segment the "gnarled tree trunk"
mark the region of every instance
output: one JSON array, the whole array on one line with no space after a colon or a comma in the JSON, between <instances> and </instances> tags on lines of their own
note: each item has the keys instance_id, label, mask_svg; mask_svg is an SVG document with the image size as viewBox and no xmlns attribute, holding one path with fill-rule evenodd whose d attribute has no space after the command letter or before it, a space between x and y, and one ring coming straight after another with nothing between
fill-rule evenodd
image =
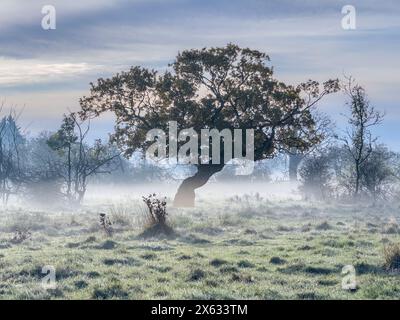
<instances>
[{"instance_id":1,"label":"gnarled tree trunk","mask_svg":"<svg viewBox=\"0 0 400 320\"><path fill-rule=\"evenodd\" d=\"M207 183L211 176L223 169L224 164L203 164L197 166L197 170L198 170L196 174L184 180L179 187L174 199L174 207L194 207L195 201L195 190L201 187Z\"/></svg>"}]
</instances>

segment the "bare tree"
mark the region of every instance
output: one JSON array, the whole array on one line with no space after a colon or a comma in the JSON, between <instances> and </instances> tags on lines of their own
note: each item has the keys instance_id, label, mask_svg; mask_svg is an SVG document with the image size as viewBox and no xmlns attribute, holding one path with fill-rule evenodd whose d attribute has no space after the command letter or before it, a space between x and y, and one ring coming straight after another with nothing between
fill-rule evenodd
<instances>
[{"instance_id":1,"label":"bare tree","mask_svg":"<svg viewBox=\"0 0 400 320\"><path fill-rule=\"evenodd\" d=\"M346 131L346 135L342 139L343 142L347 151L351 157L354 168L354 184L353 197L358 197L360 189L361 173L361 168L365 161L367 161L371 154L373 149L373 144L376 142L377 138L372 136L370 128L379 124L383 121L384 114L378 111L377 112L373 106L371 106L366 94L365 89L356 83L352 77L348 77L346 83L343 87L344 91L349 98L348 107L349 105L351 113L348 119L349 126Z\"/></svg>"},{"instance_id":2,"label":"bare tree","mask_svg":"<svg viewBox=\"0 0 400 320\"><path fill-rule=\"evenodd\" d=\"M28 159L26 167L27 175L27 180L24 184L24 196L28 199L30 203L41 205L45 204L47 206L60 203L64 197L61 191L63 180L62 172L63 174L64 165L63 156L51 148L48 144L48 142L53 133L44 131L28 141L27 145Z\"/></svg>"},{"instance_id":3,"label":"bare tree","mask_svg":"<svg viewBox=\"0 0 400 320\"><path fill-rule=\"evenodd\" d=\"M18 191L24 179L23 160L22 162L23 150L25 143L25 139L20 128L17 124L18 115L12 109L9 114L0 120L0 196L3 203L7 203L11 194L16 194ZM0 112L3 108L3 103L0 107Z\"/></svg>"},{"instance_id":4,"label":"bare tree","mask_svg":"<svg viewBox=\"0 0 400 320\"><path fill-rule=\"evenodd\" d=\"M79 204L83 199L87 189L89 178L97 174L106 173L116 170L121 162L117 160L120 156L120 152L116 152L116 148L112 148L110 144L103 144L101 140L97 139L92 145L86 143L87 138L90 128L90 121L85 123L78 120L75 114L72 113L64 117L61 127L58 131L49 138L48 144L51 148L59 153L63 160L63 170L61 170L61 175L64 181L65 189L65 196L70 202Z\"/></svg>"}]
</instances>

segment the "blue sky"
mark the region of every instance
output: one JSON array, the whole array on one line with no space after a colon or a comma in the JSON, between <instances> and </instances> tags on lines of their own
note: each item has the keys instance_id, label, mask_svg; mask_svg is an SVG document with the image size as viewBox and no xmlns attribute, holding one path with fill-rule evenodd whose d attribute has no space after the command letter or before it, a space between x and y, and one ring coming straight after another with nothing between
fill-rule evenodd
<instances>
[{"instance_id":1,"label":"blue sky","mask_svg":"<svg viewBox=\"0 0 400 320\"><path fill-rule=\"evenodd\" d=\"M24 109L21 119L27 129L33 133L43 130L55 130L64 111L78 109L78 99L88 92L90 82L128 68L134 64L164 70L179 50L220 45L232 42L269 53L277 78L295 84L311 79L322 81L351 74L366 88L371 102L379 109L386 112L385 124L377 130L381 140L400 152L400 114L398 93L400 86L400 2L396 0L377 1L365 0L350 1L332 0L275 0L229 0L82 0L78 1L46 0L2 0L0 8L0 99L8 106L16 106ZM345 120L340 114L346 112L343 95L336 95L327 99L319 105L321 109L331 115L340 128ZM57 30L46 31L41 28L42 6L49 4L54 5L57 13ZM357 30L345 30L341 29L342 5L353 4L357 11ZM109 116L95 122L93 134L103 136L112 129L112 122Z\"/></svg>"}]
</instances>

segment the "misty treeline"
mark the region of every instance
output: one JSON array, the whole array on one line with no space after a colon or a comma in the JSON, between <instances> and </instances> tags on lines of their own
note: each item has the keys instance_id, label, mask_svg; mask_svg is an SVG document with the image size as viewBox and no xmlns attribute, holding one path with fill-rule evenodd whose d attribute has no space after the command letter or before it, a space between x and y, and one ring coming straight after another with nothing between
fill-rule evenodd
<instances>
[{"instance_id":1,"label":"misty treeline","mask_svg":"<svg viewBox=\"0 0 400 320\"><path fill-rule=\"evenodd\" d=\"M88 139L90 121L82 121L73 113L64 116L58 130L54 132L44 131L33 137L29 136L18 123L20 115L13 109L0 118L0 201L5 205L13 198L24 199L32 203L52 205L57 204L79 205L84 198L89 183L103 182L114 183L131 183L135 181L147 181L163 175L163 171L151 165L147 165L142 162L133 163L122 157L116 146L109 142L105 143L99 139L92 141ZM6 109L1 106L0 111Z\"/></svg>"},{"instance_id":2,"label":"misty treeline","mask_svg":"<svg viewBox=\"0 0 400 320\"><path fill-rule=\"evenodd\" d=\"M31 138L18 124L20 115L12 110L0 118L0 195L2 204L6 204L11 197L22 198L34 203L79 205L84 198L89 183L107 183L111 188L113 184L129 184L176 179L172 170L146 163L139 155L133 160L126 159L115 144L98 139L93 141L88 140L90 121L82 121L74 112L64 116L58 130L54 132L44 131ZM253 174L246 176L235 175L236 166L228 165L213 179L219 181L234 181L266 182L278 179L283 180L300 181L299 189L306 199L327 200L333 199L346 201L369 200L375 202L379 200L389 200L400 198L399 180L400 176L400 154L392 151L372 134L372 129L383 122L384 115L371 106L364 89L350 78L341 86L347 97L347 126L345 131L338 130L327 116L317 112L314 113L315 129L325 138L304 153L294 148L279 154L273 159L256 162Z\"/></svg>"}]
</instances>

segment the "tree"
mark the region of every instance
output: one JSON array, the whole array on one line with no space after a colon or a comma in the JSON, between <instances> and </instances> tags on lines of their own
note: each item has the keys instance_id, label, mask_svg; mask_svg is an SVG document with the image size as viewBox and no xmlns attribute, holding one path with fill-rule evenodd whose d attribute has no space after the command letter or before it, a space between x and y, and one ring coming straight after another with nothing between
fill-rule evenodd
<instances>
[{"instance_id":1,"label":"tree","mask_svg":"<svg viewBox=\"0 0 400 320\"><path fill-rule=\"evenodd\" d=\"M167 70L163 74L140 67L132 67L129 71L120 73L108 79L100 78L96 84L91 84L90 95L80 99L81 110L80 114L83 119L99 116L103 112L112 111L116 117L116 125L113 138L128 157L137 149L145 149L150 144L146 139L146 133L155 127L167 131L168 121L178 121L178 130L191 127L196 133L203 129L231 130L238 129L254 129L254 161L273 157L280 151L295 147L301 150L306 150L320 141L322 137L315 129L315 123L310 109L327 94L338 90L338 80L331 80L324 82L321 89L319 83L311 80L297 86L288 85L273 78L273 68L267 65L270 58L264 53L246 48L240 48L232 43L225 47L209 48L182 51L170 66L173 70ZM173 201L176 206L194 206L195 190L207 183L211 176L224 169L224 147L221 147L221 164L214 164L210 156L208 162L196 161L197 172L182 182ZM212 146L217 141L210 141L210 151ZM183 145L186 141L178 141L178 145ZM242 143L245 148L246 142L243 138ZM167 148L171 147L170 140Z\"/></svg>"},{"instance_id":2,"label":"tree","mask_svg":"<svg viewBox=\"0 0 400 320\"><path fill-rule=\"evenodd\" d=\"M330 164L331 157L328 150L323 150L326 152L318 152L307 155L304 160L300 168L299 173L302 183L300 190L302 191L306 198L313 197L324 200L328 197L332 190L331 183L332 175L333 177L332 170Z\"/></svg>"},{"instance_id":3,"label":"tree","mask_svg":"<svg viewBox=\"0 0 400 320\"><path fill-rule=\"evenodd\" d=\"M60 129L53 135L49 139L47 143L50 148L56 151L58 151L60 156L66 155L65 160L66 158L65 164L67 173L65 177L67 187L66 194L68 199L72 198L72 188L73 176L72 178L73 163L72 154L74 145L78 142L78 137L75 131L76 124L76 120L74 116L70 115L71 116L64 116Z\"/></svg>"},{"instance_id":4,"label":"tree","mask_svg":"<svg viewBox=\"0 0 400 320\"><path fill-rule=\"evenodd\" d=\"M20 128L17 123L18 117L12 110L8 116L4 116L0 121L0 197L3 203L7 204L10 196L17 193L25 178L25 171L23 166L24 162L23 160L24 156L25 140ZM2 108L0 105L0 112Z\"/></svg>"},{"instance_id":5,"label":"tree","mask_svg":"<svg viewBox=\"0 0 400 320\"><path fill-rule=\"evenodd\" d=\"M354 83L354 79L350 77L343 89L349 98L348 104L350 108L351 114L348 118L349 127L346 132L346 136L342 138L342 140L352 160L354 169L355 180L353 193L353 197L357 198L360 190L361 172L362 165L367 161L371 154L373 149L373 144L376 142L377 138L373 138L370 128L379 124L383 121L384 115L371 106L366 94L365 89L359 85Z\"/></svg>"},{"instance_id":6,"label":"tree","mask_svg":"<svg viewBox=\"0 0 400 320\"><path fill-rule=\"evenodd\" d=\"M64 117L62 124L59 130L49 138L48 143L49 147L57 152L62 159L63 168L60 174L64 180L65 184L65 196L70 202L79 204L83 199L87 189L88 182L89 177L102 173L108 173L117 169L120 163L119 159L120 153L115 150L111 145L102 143L100 139L95 140L93 144L89 145L85 142L90 128L90 122L86 126L80 122L75 114L72 113Z\"/></svg>"},{"instance_id":7,"label":"tree","mask_svg":"<svg viewBox=\"0 0 400 320\"><path fill-rule=\"evenodd\" d=\"M27 180L24 184L25 190L25 196L29 201L31 203L38 205L57 205L65 199L61 189L62 189L64 180L63 178L63 174L65 162L62 154L52 149L49 145L49 140L53 137L54 133L43 131L36 137L29 140L27 144L28 161L27 162Z\"/></svg>"},{"instance_id":8,"label":"tree","mask_svg":"<svg viewBox=\"0 0 400 320\"><path fill-rule=\"evenodd\" d=\"M314 118L316 131L318 132L323 139L318 143L311 148L307 150L300 150L295 147L290 148L288 155L288 165L289 181L298 181L298 173L300 165L305 157L306 157L318 149L323 150L327 148L333 137L333 125L331 119L326 115L322 113L318 112L314 112L313 115Z\"/></svg>"},{"instance_id":9,"label":"tree","mask_svg":"<svg viewBox=\"0 0 400 320\"><path fill-rule=\"evenodd\" d=\"M383 145L375 145L372 150L369 157L362 163L360 170L360 184L374 201L381 199L387 199L391 194L392 185L395 180L395 160L396 156L393 152L389 151L387 147Z\"/></svg>"}]
</instances>

